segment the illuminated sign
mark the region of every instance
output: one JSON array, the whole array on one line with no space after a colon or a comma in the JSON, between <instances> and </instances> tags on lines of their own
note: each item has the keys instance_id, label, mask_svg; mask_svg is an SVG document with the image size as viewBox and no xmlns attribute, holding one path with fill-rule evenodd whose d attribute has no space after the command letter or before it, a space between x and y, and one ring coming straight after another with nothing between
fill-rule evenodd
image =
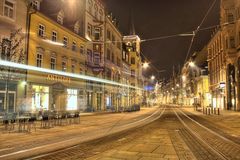
<instances>
[{"instance_id":1,"label":"illuminated sign","mask_svg":"<svg viewBox=\"0 0 240 160\"><path fill-rule=\"evenodd\" d=\"M47 76L47 80L52 81L60 82L65 83L70 83L71 79L70 81L70 78L64 76L56 75L48 74Z\"/></svg>"}]
</instances>

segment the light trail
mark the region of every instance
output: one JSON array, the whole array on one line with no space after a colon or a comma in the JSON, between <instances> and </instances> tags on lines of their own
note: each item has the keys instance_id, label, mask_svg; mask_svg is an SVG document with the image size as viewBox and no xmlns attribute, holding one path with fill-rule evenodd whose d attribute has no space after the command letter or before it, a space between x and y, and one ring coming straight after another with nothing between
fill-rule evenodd
<instances>
[{"instance_id":1,"label":"light trail","mask_svg":"<svg viewBox=\"0 0 240 160\"><path fill-rule=\"evenodd\" d=\"M100 78L84 75L77 74L64 72L60 71L47 69L45 68L41 68L33 66L12 62L0 60L0 66L10 67L19 69L30 70L40 72L53 74L58 75L74 78L86 80L90 80L91 81L103 83L112 85L124 87L135 89L143 90L144 89L133 86L116 82Z\"/></svg>"}]
</instances>

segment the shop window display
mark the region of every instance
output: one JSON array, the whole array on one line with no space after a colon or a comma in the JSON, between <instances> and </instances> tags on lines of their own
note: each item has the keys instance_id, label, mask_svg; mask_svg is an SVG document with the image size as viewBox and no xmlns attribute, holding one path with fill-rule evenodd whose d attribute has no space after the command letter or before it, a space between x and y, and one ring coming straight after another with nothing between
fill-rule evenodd
<instances>
[{"instance_id":1,"label":"shop window display","mask_svg":"<svg viewBox=\"0 0 240 160\"><path fill-rule=\"evenodd\" d=\"M32 109L36 111L37 110L48 110L49 108L49 87L43 86L33 85L32 87L33 91L32 96Z\"/></svg>"}]
</instances>

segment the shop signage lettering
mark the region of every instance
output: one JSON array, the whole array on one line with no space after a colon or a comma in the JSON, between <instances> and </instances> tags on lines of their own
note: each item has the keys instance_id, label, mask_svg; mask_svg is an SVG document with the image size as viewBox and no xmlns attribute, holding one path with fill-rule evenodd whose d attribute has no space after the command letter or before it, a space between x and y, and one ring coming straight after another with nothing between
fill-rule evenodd
<instances>
[{"instance_id":1,"label":"shop signage lettering","mask_svg":"<svg viewBox=\"0 0 240 160\"><path fill-rule=\"evenodd\" d=\"M71 79L67 77L55 75L48 74L47 76L47 80L52 81L60 82L65 83L70 83Z\"/></svg>"}]
</instances>

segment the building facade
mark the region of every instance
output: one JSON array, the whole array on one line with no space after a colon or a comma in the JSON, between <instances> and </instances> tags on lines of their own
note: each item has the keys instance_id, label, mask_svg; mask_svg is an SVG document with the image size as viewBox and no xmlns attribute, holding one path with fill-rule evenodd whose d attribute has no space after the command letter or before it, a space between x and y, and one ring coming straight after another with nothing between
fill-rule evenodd
<instances>
[{"instance_id":1,"label":"building facade","mask_svg":"<svg viewBox=\"0 0 240 160\"><path fill-rule=\"evenodd\" d=\"M223 109L234 110L240 110L239 98L240 100L239 89L239 69L240 71L239 64L239 56L240 58L239 50L240 42L239 25L240 11L239 13L240 3L238 0L231 0L233 1L226 0L222 0L220 8L220 27L214 35L210 41L208 45L208 57L210 72L210 84L212 95L213 107L218 107Z\"/></svg>"},{"instance_id":2,"label":"building facade","mask_svg":"<svg viewBox=\"0 0 240 160\"><path fill-rule=\"evenodd\" d=\"M123 38L124 46L123 45L124 54L127 54L122 56L127 57L129 57L126 59L129 59L131 73L130 71L131 78L130 76L130 85L133 86L140 88L143 88L143 84L142 67L142 61L140 53L140 45L141 41L139 37L136 35L132 35L128 36L124 36ZM130 91L130 105L137 105L141 104L143 96L142 94L142 90L136 89L134 89Z\"/></svg>"},{"instance_id":3,"label":"building facade","mask_svg":"<svg viewBox=\"0 0 240 160\"><path fill-rule=\"evenodd\" d=\"M68 20L69 17L64 13L64 8L59 8L59 10L54 11L54 16L48 16L44 9L41 9L41 5L44 5L43 1L31 16L30 27L30 33L28 46L29 50L28 55L28 65L37 67L69 73L84 75L86 71L85 65L86 57L85 47L87 40L82 37L80 33L80 29L77 24L79 19L75 19L72 24ZM77 110L83 111L87 110L86 85L86 81L52 74L32 71L28 71L27 76L27 97L25 110L27 111L34 112L44 110L66 111Z\"/></svg>"},{"instance_id":4,"label":"building facade","mask_svg":"<svg viewBox=\"0 0 240 160\"><path fill-rule=\"evenodd\" d=\"M104 72L104 47L105 33L104 35L105 27L104 23L105 21L105 8L101 1L97 0L85 0L84 17L84 36L88 41L86 45L87 58L86 62L87 68L87 75L95 76L96 77L103 78ZM105 110L104 103L104 89L103 84L98 83L94 83L89 81L88 83L87 81L87 103L89 111L96 111Z\"/></svg>"},{"instance_id":5,"label":"building facade","mask_svg":"<svg viewBox=\"0 0 240 160\"><path fill-rule=\"evenodd\" d=\"M26 63L26 42L27 38L26 33L27 28L26 24L27 18L27 9L28 3L24 0L17 0L19 1L11 0L1 0L0 3L0 59L3 60L15 62L20 63ZM25 81L25 71L8 68L1 67L0 76L0 112L15 112L19 110L17 106L21 106L22 101L25 97L25 86L23 82Z\"/></svg>"},{"instance_id":6,"label":"building facade","mask_svg":"<svg viewBox=\"0 0 240 160\"><path fill-rule=\"evenodd\" d=\"M104 69L105 79L121 83L122 81L122 69L123 65L122 60L122 35L119 30L118 31L116 19L113 18L111 14L106 16L105 25L105 48L104 63L105 67ZM105 85L105 93L104 91L105 97L105 104L106 108L111 108L118 111L122 108L122 91L121 87L112 86L108 85Z\"/></svg>"}]
</instances>

